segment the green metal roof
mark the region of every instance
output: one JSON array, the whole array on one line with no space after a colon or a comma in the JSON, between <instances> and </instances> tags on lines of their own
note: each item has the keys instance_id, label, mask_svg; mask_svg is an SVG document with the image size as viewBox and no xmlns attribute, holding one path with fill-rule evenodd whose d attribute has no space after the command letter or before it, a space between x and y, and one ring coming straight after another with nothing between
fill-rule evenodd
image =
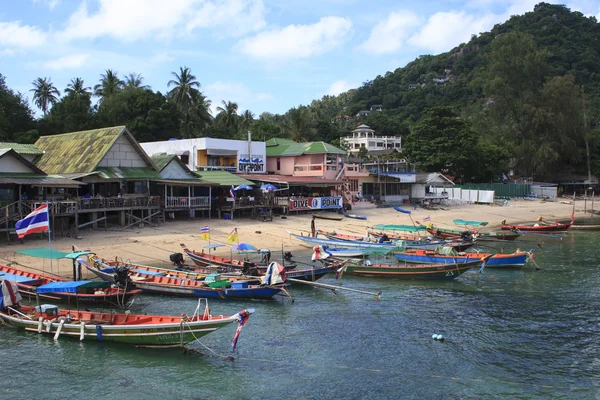
<instances>
[{"instance_id":1,"label":"green metal roof","mask_svg":"<svg viewBox=\"0 0 600 400\"><path fill-rule=\"evenodd\" d=\"M121 134L126 135L134 147L138 149L140 156L145 159L149 167L153 167L153 163L147 155L124 126L106 128L40 137L34 146L45 152L36 163L37 167L50 174L68 174L93 172Z\"/></svg>"},{"instance_id":2,"label":"green metal roof","mask_svg":"<svg viewBox=\"0 0 600 400\"><path fill-rule=\"evenodd\" d=\"M159 172L150 167L140 168L134 168L136 167L128 168L106 167L99 167L94 170L98 171L100 176L105 179L146 179L159 180L163 179Z\"/></svg>"},{"instance_id":3,"label":"green metal roof","mask_svg":"<svg viewBox=\"0 0 600 400\"><path fill-rule=\"evenodd\" d=\"M18 154L25 155L40 155L44 153L33 144L25 144L5 142L0 142L0 149L9 148L15 150Z\"/></svg>"},{"instance_id":4,"label":"green metal roof","mask_svg":"<svg viewBox=\"0 0 600 400\"><path fill-rule=\"evenodd\" d=\"M266 145L266 155L271 157L276 156L298 156L306 154L345 154L347 152L323 141L298 143L285 139L274 138L273 141Z\"/></svg>"},{"instance_id":5,"label":"green metal roof","mask_svg":"<svg viewBox=\"0 0 600 400\"><path fill-rule=\"evenodd\" d=\"M200 171L194 172L199 175L201 180L209 183L213 183L217 184L221 186L236 186L244 184L249 185L254 185L254 183L229 172L220 170L215 170L211 171Z\"/></svg>"},{"instance_id":6,"label":"green metal roof","mask_svg":"<svg viewBox=\"0 0 600 400\"><path fill-rule=\"evenodd\" d=\"M155 155L151 156L151 159L155 164L158 170L161 171L165 168L174 157L179 158L175 155Z\"/></svg>"},{"instance_id":7,"label":"green metal roof","mask_svg":"<svg viewBox=\"0 0 600 400\"><path fill-rule=\"evenodd\" d=\"M293 141L293 140L285 138L272 138L265 142L266 147L281 145L288 144L290 144L297 143Z\"/></svg>"}]
</instances>

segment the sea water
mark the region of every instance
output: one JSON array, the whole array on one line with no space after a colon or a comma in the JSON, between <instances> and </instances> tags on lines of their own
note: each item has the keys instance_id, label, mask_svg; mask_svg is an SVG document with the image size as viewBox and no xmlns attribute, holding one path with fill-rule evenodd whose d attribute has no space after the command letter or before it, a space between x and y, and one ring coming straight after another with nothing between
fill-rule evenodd
<instances>
[{"instance_id":1,"label":"sea water","mask_svg":"<svg viewBox=\"0 0 600 400\"><path fill-rule=\"evenodd\" d=\"M148 349L97 342L81 342L63 337L54 342L51 337L0 327L0 399L36 398L51 399L85 398L126 399L393 399L401 398L432 399L494 398L553 399L565 398L600 399L600 259L598 249L600 234L595 232L571 232L562 241L531 236L526 243L488 243L497 250L535 249L535 260L542 270L536 272L532 266L514 270L486 269L481 273L473 269L453 281L403 281L385 278L352 277L346 274L338 281L328 275L319 282L382 293L381 301L367 295L295 285L289 288L296 301L279 297L272 301L210 301L212 313L228 315L252 306L257 310L243 329L233 361L218 357L183 353L179 350ZM143 295L135 301L132 312L154 314L192 313L196 306L196 299ZM190 346L206 354L231 355L231 343L236 326L231 325L210 334ZM432 340L432 334L443 335L444 341Z\"/></svg>"}]
</instances>

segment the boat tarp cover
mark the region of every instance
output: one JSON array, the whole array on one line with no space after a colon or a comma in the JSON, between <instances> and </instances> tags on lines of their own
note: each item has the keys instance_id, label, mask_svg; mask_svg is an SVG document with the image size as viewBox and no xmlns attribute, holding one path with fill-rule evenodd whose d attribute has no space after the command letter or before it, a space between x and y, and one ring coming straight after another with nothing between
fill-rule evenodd
<instances>
[{"instance_id":1,"label":"boat tarp cover","mask_svg":"<svg viewBox=\"0 0 600 400\"><path fill-rule=\"evenodd\" d=\"M41 248L36 248L24 250L17 250L14 252L21 254L33 257L50 259L57 259L64 258L68 253L52 249L45 247L39 247Z\"/></svg>"},{"instance_id":2,"label":"boat tarp cover","mask_svg":"<svg viewBox=\"0 0 600 400\"><path fill-rule=\"evenodd\" d=\"M80 252L76 252L68 253L62 258L71 259L77 259L81 256L92 254L94 254L93 252L87 251L82 251Z\"/></svg>"},{"instance_id":3,"label":"boat tarp cover","mask_svg":"<svg viewBox=\"0 0 600 400\"><path fill-rule=\"evenodd\" d=\"M461 225L478 226L484 226L488 225L488 222L471 221L459 219L456 219L452 221L457 225Z\"/></svg>"},{"instance_id":4,"label":"boat tarp cover","mask_svg":"<svg viewBox=\"0 0 600 400\"><path fill-rule=\"evenodd\" d=\"M141 274L155 276L164 276L165 274L161 272L149 271L150 270L137 269L132 270L134 271Z\"/></svg>"},{"instance_id":5,"label":"boat tarp cover","mask_svg":"<svg viewBox=\"0 0 600 400\"><path fill-rule=\"evenodd\" d=\"M411 214L411 211L409 210L404 209L398 206L394 206L394 209L399 212L407 214Z\"/></svg>"},{"instance_id":6,"label":"boat tarp cover","mask_svg":"<svg viewBox=\"0 0 600 400\"><path fill-rule=\"evenodd\" d=\"M106 288L112 285L108 282L84 281L70 281L66 282L53 282L37 287L36 290L37 293L58 293L56 292L65 293L77 293L79 288Z\"/></svg>"},{"instance_id":7,"label":"boat tarp cover","mask_svg":"<svg viewBox=\"0 0 600 400\"><path fill-rule=\"evenodd\" d=\"M7 280L11 282L22 283L24 284L31 283L38 281L38 279L33 278L14 274L8 273L0 272L0 280Z\"/></svg>"},{"instance_id":8,"label":"boat tarp cover","mask_svg":"<svg viewBox=\"0 0 600 400\"><path fill-rule=\"evenodd\" d=\"M374 229L379 230L400 231L409 232L413 232L426 231L426 227L424 226L402 225L382 224L378 224L373 227Z\"/></svg>"}]
</instances>

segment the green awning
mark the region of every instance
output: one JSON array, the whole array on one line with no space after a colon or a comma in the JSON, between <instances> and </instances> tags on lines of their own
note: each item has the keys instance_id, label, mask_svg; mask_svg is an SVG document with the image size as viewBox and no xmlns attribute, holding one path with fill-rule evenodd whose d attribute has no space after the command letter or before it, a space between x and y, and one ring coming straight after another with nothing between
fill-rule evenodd
<instances>
[{"instance_id":1,"label":"green awning","mask_svg":"<svg viewBox=\"0 0 600 400\"><path fill-rule=\"evenodd\" d=\"M17 253L33 257L51 259L57 259L66 258L64 257L70 253L63 252L45 247L38 248L23 250L16 250L15 253Z\"/></svg>"}]
</instances>

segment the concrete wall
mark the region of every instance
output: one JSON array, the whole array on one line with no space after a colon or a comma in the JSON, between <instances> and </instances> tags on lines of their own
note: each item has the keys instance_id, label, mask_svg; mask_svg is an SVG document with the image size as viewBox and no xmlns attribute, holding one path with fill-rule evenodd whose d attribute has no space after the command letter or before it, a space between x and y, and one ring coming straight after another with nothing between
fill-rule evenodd
<instances>
[{"instance_id":1,"label":"concrete wall","mask_svg":"<svg viewBox=\"0 0 600 400\"><path fill-rule=\"evenodd\" d=\"M148 167L148 165L123 133L113 145L98 165L101 167L112 167L127 168L134 167L139 168L144 167Z\"/></svg>"}]
</instances>

